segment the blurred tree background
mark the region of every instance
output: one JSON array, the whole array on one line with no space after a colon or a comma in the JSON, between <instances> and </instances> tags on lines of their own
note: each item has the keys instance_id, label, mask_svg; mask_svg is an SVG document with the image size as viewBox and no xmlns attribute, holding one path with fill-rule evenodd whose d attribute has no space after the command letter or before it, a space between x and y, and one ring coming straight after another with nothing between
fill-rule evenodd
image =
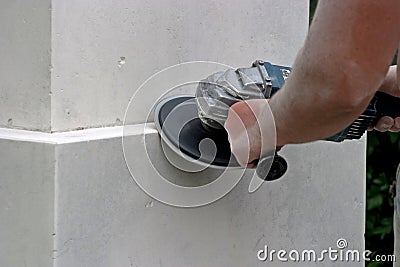
<instances>
[{"instance_id":1,"label":"blurred tree background","mask_svg":"<svg viewBox=\"0 0 400 267\"><path fill-rule=\"evenodd\" d=\"M373 252L373 255L389 255L393 254L393 247L394 243L393 234L393 200L389 191L389 187L395 179L397 166L400 161L400 134L392 133L382 133L375 131L367 132L367 166L366 189L366 211L365 234L365 248ZM311 24L318 0L310 0L310 22ZM371 262L366 264L367 267L386 266L392 266L391 262ZM393 64L397 62L395 57Z\"/></svg>"}]
</instances>

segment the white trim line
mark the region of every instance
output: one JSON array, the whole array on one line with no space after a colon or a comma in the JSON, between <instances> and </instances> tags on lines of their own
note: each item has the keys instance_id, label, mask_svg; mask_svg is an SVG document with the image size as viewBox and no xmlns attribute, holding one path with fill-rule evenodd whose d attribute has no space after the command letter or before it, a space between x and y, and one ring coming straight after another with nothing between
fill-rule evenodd
<instances>
[{"instance_id":1,"label":"white trim line","mask_svg":"<svg viewBox=\"0 0 400 267\"><path fill-rule=\"evenodd\" d=\"M120 138L124 135L127 136L131 136L145 134L151 134L158 133L153 123L149 123L145 124L141 124L121 126L98 128L94 128L74 131L51 133L13 129L4 128L0 128L0 141L1 139L25 142L43 143L52 144L65 144L83 142L105 139Z\"/></svg>"}]
</instances>

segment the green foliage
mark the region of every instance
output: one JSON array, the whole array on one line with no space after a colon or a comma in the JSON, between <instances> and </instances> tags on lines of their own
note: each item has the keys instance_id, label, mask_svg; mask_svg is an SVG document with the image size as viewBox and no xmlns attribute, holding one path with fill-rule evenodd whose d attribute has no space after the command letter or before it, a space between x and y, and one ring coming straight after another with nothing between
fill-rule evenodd
<instances>
[{"instance_id":1,"label":"green foliage","mask_svg":"<svg viewBox=\"0 0 400 267\"><path fill-rule=\"evenodd\" d=\"M367 152L367 161L366 200L367 204L366 213L366 227L365 234L366 248L379 255L388 255L393 253L393 200L389 191L390 186L395 179L396 169L400 159L400 135L395 133L380 133L375 131L368 133ZM391 263L382 263L372 262L367 265L368 267L379 266L391 266Z\"/></svg>"}]
</instances>

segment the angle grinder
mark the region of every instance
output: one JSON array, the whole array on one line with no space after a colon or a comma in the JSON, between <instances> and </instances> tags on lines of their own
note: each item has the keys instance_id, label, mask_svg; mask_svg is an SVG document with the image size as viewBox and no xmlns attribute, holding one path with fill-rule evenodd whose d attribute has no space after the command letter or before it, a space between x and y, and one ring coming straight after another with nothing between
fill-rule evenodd
<instances>
[{"instance_id":1,"label":"angle grinder","mask_svg":"<svg viewBox=\"0 0 400 267\"><path fill-rule=\"evenodd\" d=\"M175 166L186 171L195 172L208 168L241 168L231 152L227 133L223 127L228 115L229 107L240 101L255 99L269 99L283 86L291 71L291 67L276 65L260 60L256 60L251 67L234 69L229 69L225 71L215 73L200 82L197 87L195 96L176 96L165 99L156 104L154 120L158 131L165 146L169 159L174 158ZM370 126L374 125L383 116L399 117L400 113L400 99L378 91L364 112L350 125L337 134L326 139L326 141L341 142L345 140L360 139ZM286 160L275 151L259 160L258 159L256 173L260 178L266 181L276 180L284 175L288 166Z\"/></svg>"}]
</instances>

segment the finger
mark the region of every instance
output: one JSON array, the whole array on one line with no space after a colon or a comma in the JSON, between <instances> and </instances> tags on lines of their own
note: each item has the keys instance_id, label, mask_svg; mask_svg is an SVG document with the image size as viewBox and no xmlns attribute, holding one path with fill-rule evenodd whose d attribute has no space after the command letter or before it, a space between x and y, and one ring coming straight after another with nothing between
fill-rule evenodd
<instances>
[{"instance_id":1,"label":"finger","mask_svg":"<svg viewBox=\"0 0 400 267\"><path fill-rule=\"evenodd\" d=\"M241 166L246 167L249 161L250 147L248 135L247 131L245 127L244 123L241 118L238 114L238 112L242 112L241 108L242 109L246 108L239 102L231 107L228 112L228 116L224 126L228 134L228 138L232 154L234 155L237 161Z\"/></svg>"},{"instance_id":2,"label":"finger","mask_svg":"<svg viewBox=\"0 0 400 267\"><path fill-rule=\"evenodd\" d=\"M387 116L383 116L385 117L380 118L376 125L375 125L374 129L381 132L385 132L389 130L394 124L394 119L390 117Z\"/></svg>"},{"instance_id":3,"label":"finger","mask_svg":"<svg viewBox=\"0 0 400 267\"><path fill-rule=\"evenodd\" d=\"M392 127L391 127L389 131L394 132L400 132L400 117L398 117L394 119L394 123Z\"/></svg>"}]
</instances>

